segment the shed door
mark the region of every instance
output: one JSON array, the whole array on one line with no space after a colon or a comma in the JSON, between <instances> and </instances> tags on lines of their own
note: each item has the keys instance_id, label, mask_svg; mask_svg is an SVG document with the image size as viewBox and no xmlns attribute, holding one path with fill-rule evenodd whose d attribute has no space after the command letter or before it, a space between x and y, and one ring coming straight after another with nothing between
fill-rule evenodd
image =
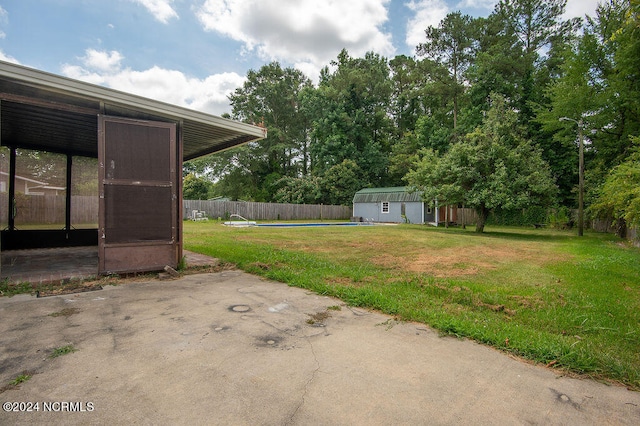
<instances>
[{"instance_id":1,"label":"shed door","mask_svg":"<svg viewBox=\"0 0 640 426\"><path fill-rule=\"evenodd\" d=\"M166 265L177 267L177 191L178 183L176 179L176 125L171 123L140 121L99 115L99 182L100 204L99 227L99 274L160 270Z\"/></svg>"}]
</instances>

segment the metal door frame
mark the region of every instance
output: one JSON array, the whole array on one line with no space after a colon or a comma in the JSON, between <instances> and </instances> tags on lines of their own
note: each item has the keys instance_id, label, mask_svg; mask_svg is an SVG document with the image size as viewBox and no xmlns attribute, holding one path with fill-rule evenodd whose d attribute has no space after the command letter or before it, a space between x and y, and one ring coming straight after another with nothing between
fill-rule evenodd
<instances>
[{"instance_id":1,"label":"metal door frame","mask_svg":"<svg viewBox=\"0 0 640 426\"><path fill-rule=\"evenodd\" d=\"M98 247L99 258L98 267L99 274L135 272L159 270L167 266L176 267L181 253L180 240L180 227L178 221L181 217L181 212L178 208L178 198L181 192L177 172L179 167L177 155L176 142L177 131L174 123L136 120L104 115L98 115L99 210ZM107 220L107 210L105 196L105 188L110 185L130 186L155 188L167 186L171 188L171 238L166 240L162 239L147 241L124 242L118 243L107 243L105 232ZM150 180L140 181L128 179L113 179L107 176L105 163L107 146L109 137L106 133L106 123L118 123L129 125L169 129L169 162L170 168L169 181L154 181Z\"/></svg>"}]
</instances>

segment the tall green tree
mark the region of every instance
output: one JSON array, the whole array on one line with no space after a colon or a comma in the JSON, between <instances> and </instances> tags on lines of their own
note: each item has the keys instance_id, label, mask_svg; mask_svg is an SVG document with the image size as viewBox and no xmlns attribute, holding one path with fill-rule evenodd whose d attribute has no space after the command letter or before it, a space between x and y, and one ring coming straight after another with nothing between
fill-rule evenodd
<instances>
[{"instance_id":1,"label":"tall green tree","mask_svg":"<svg viewBox=\"0 0 640 426\"><path fill-rule=\"evenodd\" d=\"M354 194L363 187L363 172L354 160L345 159L342 163L333 166L320 177L312 174L298 178L284 177L278 182L279 186L276 197L276 202L300 204L317 204L346 205L351 204Z\"/></svg>"},{"instance_id":2,"label":"tall green tree","mask_svg":"<svg viewBox=\"0 0 640 426\"><path fill-rule=\"evenodd\" d=\"M601 103L602 107L596 117L599 131L594 139L594 147L598 150L599 156L598 160L604 170L615 166L626 159L632 146L630 136L640 135L640 6L638 0L612 0L598 6L596 19L591 21L589 29L601 39L600 43L603 55L601 70L595 78L600 77L605 81L604 98Z\"/></svg>"},{"instance_id":3,"label":"tall green tree","mask_svg":"<svg viewBox=\"0 0 640 426\"><path fill-rule=\"evenodd\" d=\"M531 102L536 102L541 91L535 89L540 87L536 78L536 72L539 68L541 57L541 49L551 47L552 41L569 34L572 27L572 23L566 23L561 19L566 7L566 0L501 0L496 7L495 13L504 21L506 34L513 34L517 41L516 48L522 68L520 79L519 99L516 105L520 112L520 121L525 123L529 121L533 115Z\"/></svg>"},{"instance_id":4,"label":"tall green tree","mask_svg":"<svg viewBox=\"0 0 640 426\"><path fill-rule=\"evenodd\" d=\"M423 75L418 63L414 58L404 55L399 55L389 61L389 66L391 73L391 79L393 87L390 109L396 130L396 139L402 138L405 134L414 130L417 120L425 112L422 103Z\"/></svg>"},{"instance_id":5,"label":"tall green tree","mask_svg":"<svg viewBox=\"0 0 640 426\"><path fill-rule=\"evenodd\" d=\"M640 137L631 138L635 143L635 149L626 160L611 170L603 184L599 189L599 193L595 203L591 207L595 214L607 219L613 218L616 223L616 233L621 237L626 237L627 226L640 226Z\"/></svg>"},{"instance_id":6,"label":"tall green tree","mask_svg":"<svg viewBox=\"0 0 640 426\"><path fill-rule=\"evenodd\" d=\"M548 88L545 93L549 104L538 107L537 120L552 137L540 142L558 180L562 201L566 205L575 205L572 191L577 181L577 130L574 124L558 122L559 117L568 117L583 123L586 146L585 163L586 173L587 205L599 192L599 188L611 168L625 160L631 147L629 137L640 133L640 74L640 32L637 27L638 15L633 13L632 4L627 0L613 0L602 4L597 8L595 17L588 17L584 32L567 51L564 63L559 67L560 75Z\"/></svg>"},{"instance_id":7,"label":"tall green tree","mask_svg":"<svg viewBox=\"0 0 640 426\"><path fill-rule=\"evenodd\" d=\"M603 82L604 87L600 101L600 107L591 119L596 123L597 131L593 138L593 155L588 183L594 204L590 210L601 216L607 212L616 223L616 231L619 236L623 237L628 223L638 225L638 203L637 188L638 156L637 149L640 131L640 0L613 0L598 6L597 16L589 21L588 31L601 40L598 46L601 53L601 61L593 66L598 73L592 72L598 80Z\"/></svg>"},{"instance_id":8,"label":"tall green tree","mask_svg":"<svg viewBox=\"0 0 640 426\"><path fill-rule=\"evenodd\" d=\"M445 154L439 154L430 149L424 150L412 169L406 176L407 183L424 194L424 199L428 201L438 200L442 203L461 203L475 209L478 218L476 232L483 232L486 221L490 212L496 209L513 210L535 205L549 205L554 202L556 189L548 166L537 149L524 136L524 129L518 125L516 112L508 108L504 99L500 96L493 96L492 104L482 125L455 144Z\"/></svg>"},{"instance_id":9,"label":"tall green tree","mask_svg":"<svg viewBox=\"0 0 640 426\"><path fill-rule=\"evenodd\" d=\"M511 106L519 111L519 121L526 126L528 137L539 139L537 124L530 119L534 116L533 107L534 103L544 103L544 89L558 73L558 68L563 59L566 43L570 42L580 19L562 20L567 0L500 0L489 17L476 20L479 27L477 58L468 73L471 81L470 95L471 99L470 108L466 113L466 117L472 124L480 122L483 113L488 107L489 93L500 93L505 97Z\"/></svg>"},{"instance_id":10,"label":"tall green tree","mask_svg":"<svg viewBox=\"0 0 640 426\"><path fill-rule=\"evenodd\" d=\"M426 41L418 45L416 49L417 54L424 57L446 70L446 74L440 79L439 83L448 89L452 102L453 128L456 129L458 121L458 116L460 109L460 100L465 90L465 72L469 66L474 56L475 27L470 16L463 15L459 12L451 12L440 23L438 27L429 26L425 31Z\"/></svg>"},{"instance_id":11,"label":"tall green tree","mask_svg":"<svg viewBox=\"0 0 640 426\"><path fill-rule=\"evenodd\" d=\"M279 203L304 204L316 204L322 202L321 181L319 177L310 174L299 177L294 177L284 176L278 183L278 189L274 200Z\"/></svg>"},{"instance_id":12,"label":"tall green tree","mask_svg":"<svg viewBox=\"0 0 640 426\"><path fill-rule=\"evenodd\" d=\"M190 200L205 200L210 198L213 184L207 179L198 177L193 174L188 174L183 180L183 199Z\"/></svg>"},{"instance_id":13,"label":"tall green tree","mask_svg":"<svg viewBox=\"0 0 640 426\"><path fill-rule=\"evenodd\" d=\"M250 198L259 201L271 201L277 189L275 183L283 176L297 176L308 167L309 160L308 149L308 119L300 108L299 96L302 90L311 86L310 80L299 71L292 68L282 68L279 63L274 62L261 67L259 71L249 70L246 82L229 97L233 109L232 118L266 127L268 131L267 138L257 142L248 144L244 149L234 152L228 163L233 169L222 176L223 180L231 176L236 176L244 171L249 175L240 180L245 185L251 185L245 191ZM234 183L228 181L227 186Z\"/></svg>"},{"instance_id":14,"label":"tall green tree","mask_svg":"<svg viewBox=\"0 0 640 426\"><path fill-rule=\"evenodd\" d=\"M455 12L449 14L436 26L430 26L425 31L425 41L416 47L416 52L422 59L418 61L410 60L403 56L397 57L390 61L394 91L392 109L398 129L397 138L393 143L389 159L389 184L396 186L401 185L403 176L407 173L419 149L430 147L443 153L456 138L460 112L465 106L466 90L468 81L466 73L474 58L476 30L475 21L469 16Z\"/></svg>"},{"instance_id":15,"label":"tall green tree","mask_svg":"<svg viewBox=\"0 0 640 426\"><path fill-rule=\"evenodd\" d=\"M384 185L387 179L387 165L394 128L389 114L392 90L389 67L386 59L374 53L367 53L364 58L353 58L344 49L338 56L337 61L332 61L333 71L326 67L321 73L319 86L315 92L307 97L308 109L313 117L312 144L311 148L313 172L319 176L323 176L334 166L341 164L346 160L352 160L362 172L362 187Z\"/></svg>"},{"instance_id":16,"label":"tall green tree","mask_svg":"<svg viewBox=\"0 0 640 426\"><path fill-rule=\"evenodd\" d=\"M363 188L363 171L354 160L346 159L342 163L332 166L321 179L320 185L323 195L322 201L327 204L338 205L350 205L356 192Z\"/></svg>"},{"instance_id":17,"label":"tall green tree","mask_svg":"<svg viewBox=\"0 0 640 426\"><path fill-rule=\"evenodd\" d=\"M542 130L549 136L539 143L545 157L551 166L553 174L559 187L561 204L572 207L576 205L575 188L578 181L578 130L575 123L568 121L561 122L560 118L566 117L582 123L583 137L589 142L592 135L589 130L594 128L593 118L601 106L603 87L600 80L591 78L593 64L598 63L597 54L593 49L594 45L592 37L585 35L565 55L566 59L561 68L562 76L548 86L545 93L549 100L549 105L539 105L536 109L536 121L541 124Z\"/></svg>"},{"instance_id":18,"label":"tall green tree","mask_svg":"<svg viewBox=\"0 0 640 426\"><path fill-rule=\"evenodd\" d=\"M441 125L441 121L436 117L425 114L418 118L414 129L408 132L394 145L389 158L390 165L389 172L390 181L392 186L399 186L404 185L403 180L404 176L409 172L413 164L418 156L418 152L424 149L431 149L436 152L443 153L448 150L454 136L451 129Z\"/></svg>"}]
</instances>

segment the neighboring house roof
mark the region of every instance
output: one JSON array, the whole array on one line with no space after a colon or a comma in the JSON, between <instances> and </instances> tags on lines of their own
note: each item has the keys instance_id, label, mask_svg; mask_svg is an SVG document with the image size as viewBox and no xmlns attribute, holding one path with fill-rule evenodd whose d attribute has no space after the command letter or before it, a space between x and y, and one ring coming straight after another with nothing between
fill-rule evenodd
<instances>
[{"instance_id":1,"label":"neighboring house roof","mask_svg":"<svg viewBox=\"0 0 640 426\"><path fill-rule=\"evenodd\" d=\"M30 190L37 189L47 190L54 191L65 191L66 189L66 187L59 187L47 185L39 185L37 186L29 187Z\"/></svg>"},{"instance_id":2,"label":"neighboring house roof","mask_svg":"<svg viewBox=\"0 0 640 426\"><path fill-rule=\"evenodd\" d=\"M16 180L21 180L29 183L36 184L28 187L30 190L34 189L38 189L54 191L64 191L67 189L64 187L60 187L52 186L45 182L38 181L33 179L17 175L15 175ZM0 172L0 175L8 179L8 173L4 172ZM2 179L5 180L7 179Z\"/></svg>"},{"instance_id":3,"label":"neighboring house roof","mask_svg":"<svg viewBox=\"0 0 640 426\"><path fill-rule=\"evenodd\" d=\"M0 99L2 103L1 127L2 131L2 145L78 155L97 158L98 114L150 121L173 122L181 125L183 160L188 160L266 137L266 129L131 94L17 65L0 61Z\"/></svg>"},{"instance_id":4,"label":"neighboring house roof","mask_svg":"<svg viewBox=\"0 0 640 426\"><path fill-rule=\"evenodd\" d=\"M32 183L42 186L45 185L49 185L45 182L38 181L30 178L29 178L17 175L15 177L16 179L21 180ZM0 175L6 177L10 175L6 172L4 172L0 171Z\"/></svg>"},{"instance_id":5,"label":"neighboring house roof","mask_svg":"<svg viewBox=\"0 0 640 426\"><path fill-rule=\"evenodd\" d=\"M409 192L408 187L388 187L386 188L368 188L357 191L352 202L355 203L390 202L419 202L423 201L421 192Z\"/></svg>"}]
</instances>

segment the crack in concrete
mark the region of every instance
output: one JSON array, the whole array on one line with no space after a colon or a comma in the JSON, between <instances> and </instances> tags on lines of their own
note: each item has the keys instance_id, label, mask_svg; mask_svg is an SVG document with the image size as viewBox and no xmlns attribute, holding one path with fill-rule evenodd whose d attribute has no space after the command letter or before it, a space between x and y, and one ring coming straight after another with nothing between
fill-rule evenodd
<instances>
[{"instance_id":1,"label":"crack in concrete","mask_svg":"<svg viewBox=\"0 0 640 426\"><path fill-rule=\"evenodd\" d=\"M369 312L357 309L347 305L346 307L350 312L356 316L364 316L369 315Z\"/></svg>"},{"instance_id":2,"label":"crack in concrete","mask_svg":"<svg viewBox=\"0 0 640 426\"><path fill-rule=\"evenodd\" d=\"M297 414L301 408L305 403L306 396L309 390L309 387L314 380L317 374L320 370L320 365L312 343L309 336L305 336L305 338L309 344L311 351L313 355L316 366L312 373L310 378L306 383L299 403L288 420L285 423L285 425L289 425L294 424L294 420Z\"/></svg>"}]
</instances>

